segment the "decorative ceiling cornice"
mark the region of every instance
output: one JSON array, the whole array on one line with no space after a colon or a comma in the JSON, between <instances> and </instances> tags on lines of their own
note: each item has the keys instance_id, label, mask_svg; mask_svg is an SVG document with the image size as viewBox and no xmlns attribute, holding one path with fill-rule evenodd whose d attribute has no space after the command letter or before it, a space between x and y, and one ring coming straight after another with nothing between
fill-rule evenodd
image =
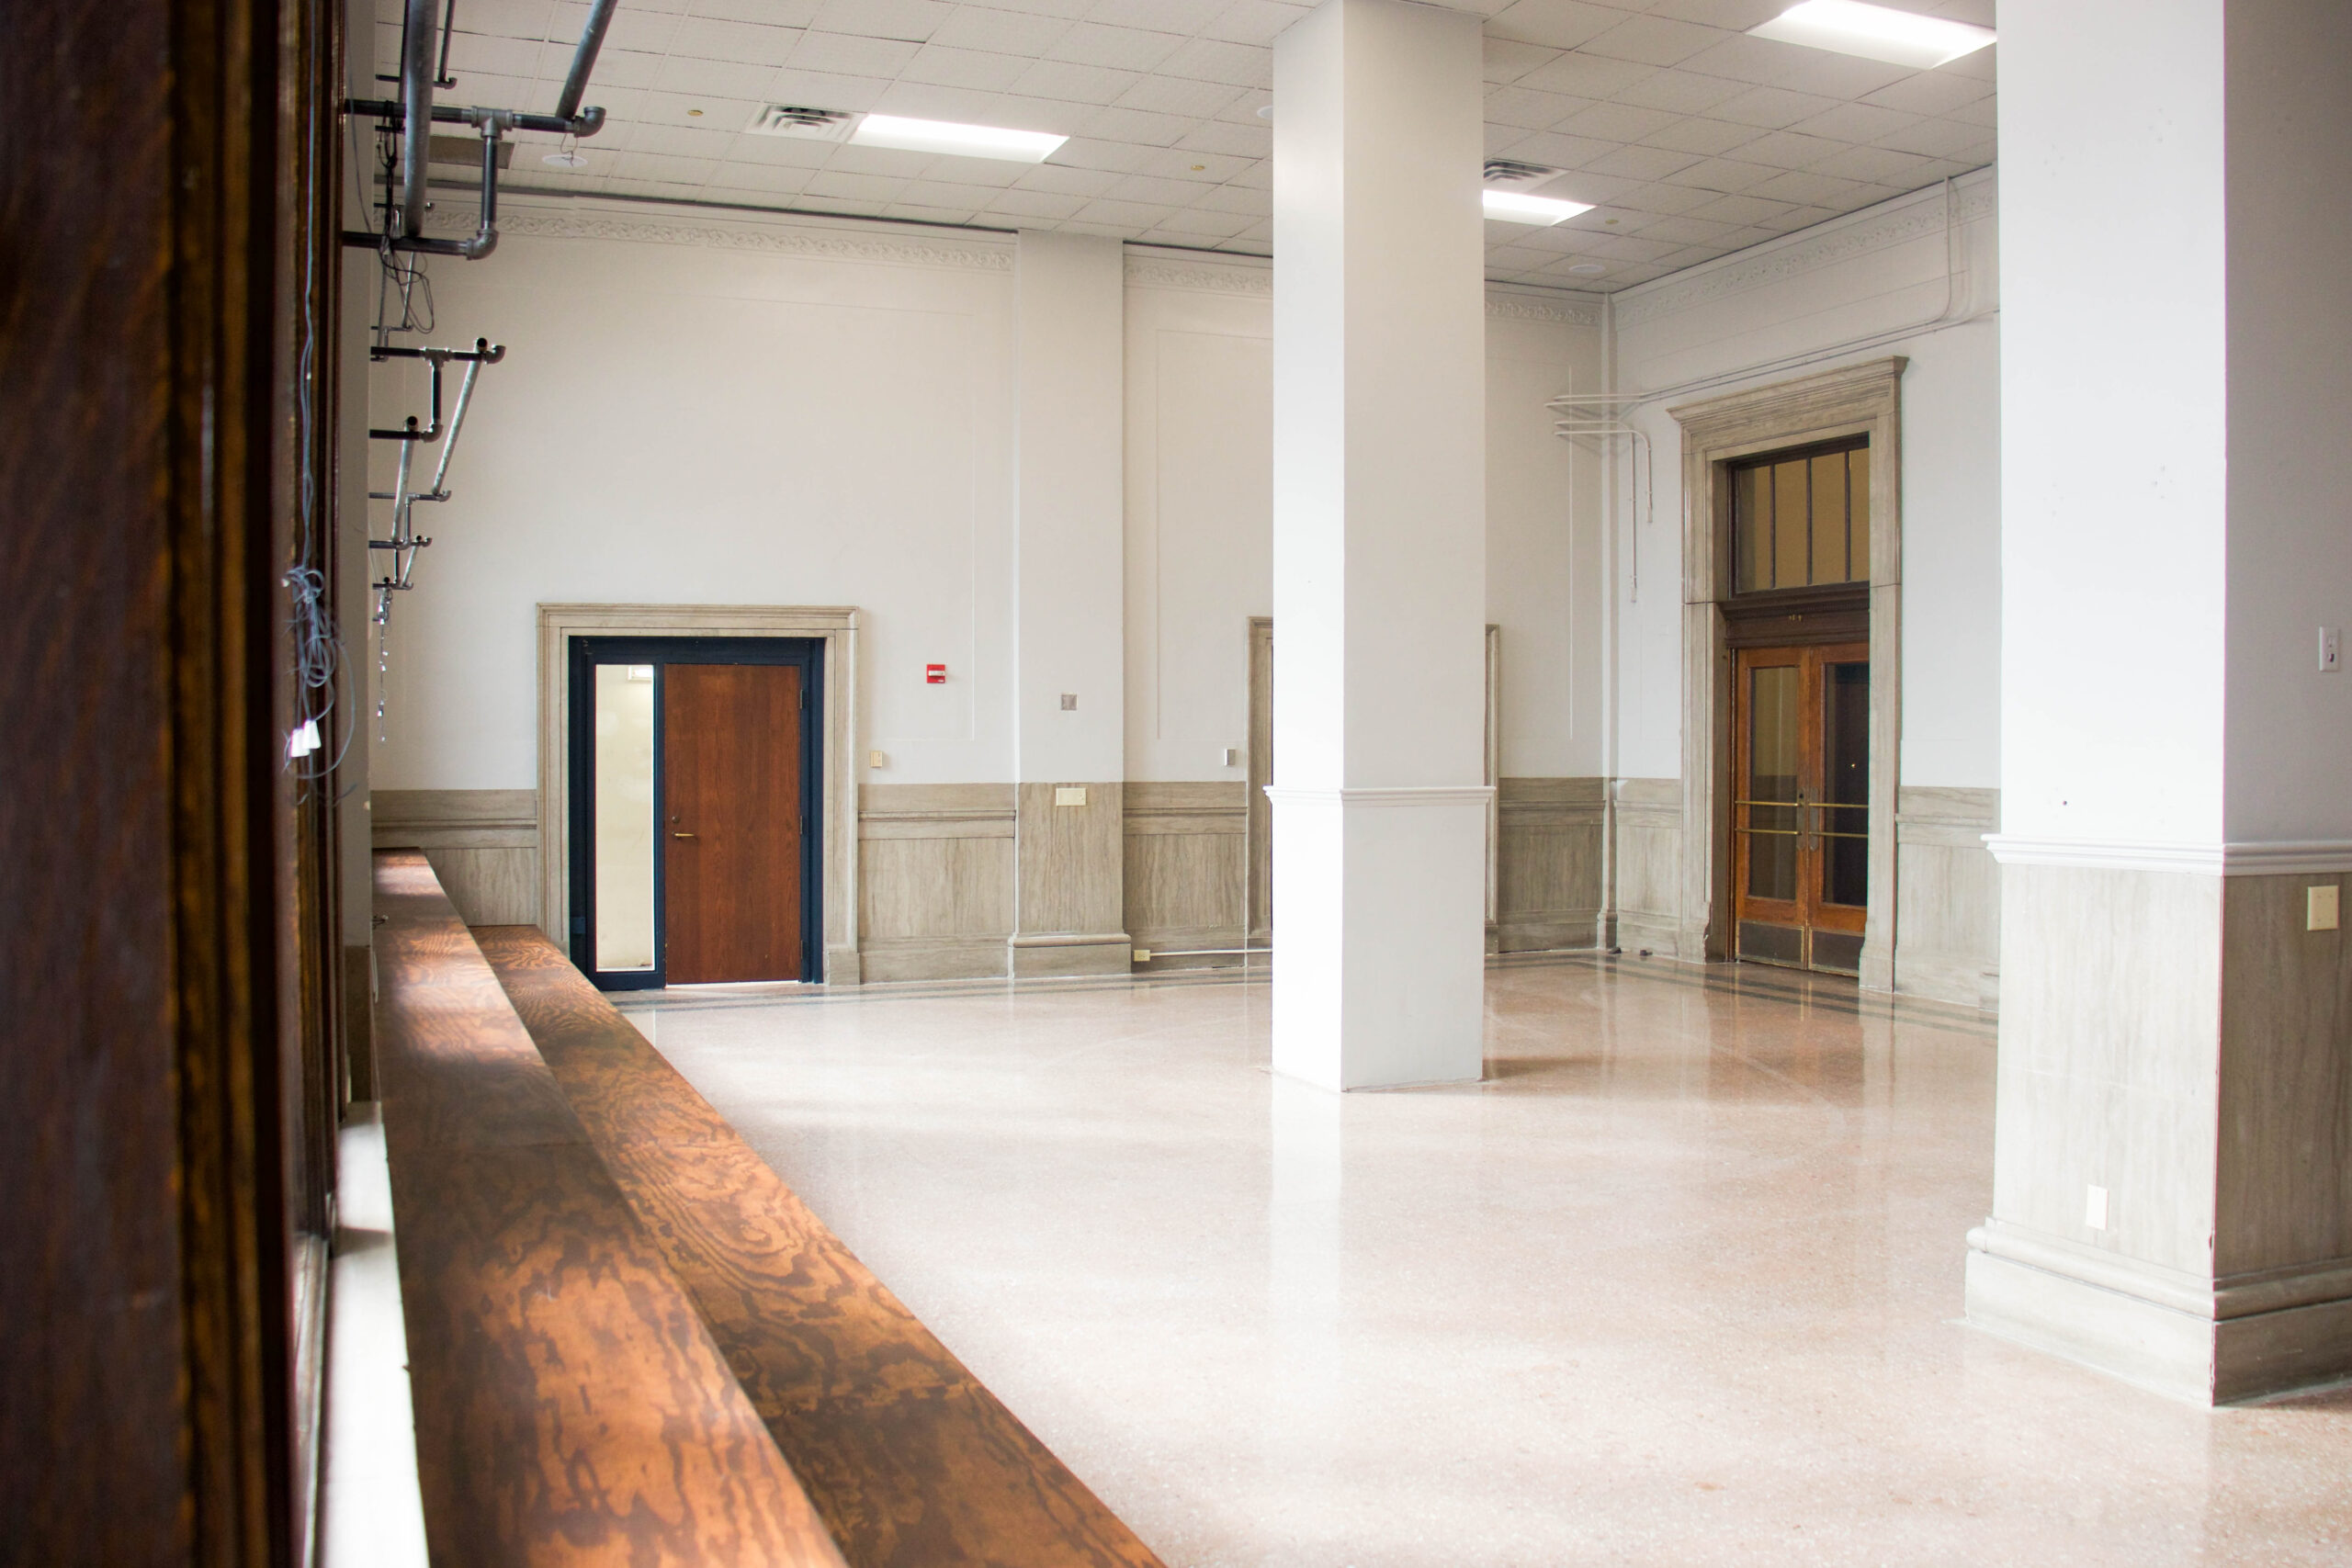
<instances>
[{"instance_id":1,"label":"decorative ceiling cornice","mask_svg":"<svg viewBox=\"0 0 2352 1568\"><path fill-rule=\"evenodd\" d=\"M717 224L694 222L678 218L620 214L606 210L562 211L529 207L508 207L499 216L501 236L620 241L765 253L814 258L938 267L959 271L1005 273L1013 267L1010 245L968 242L934 234L909 235L773 223ZM471 234L479 222L474 208L443 204L428 214L427 233Z\"/></svg>"},{"instance_id":2,"label":"decorative ceiling cornice","mask_svg":"<svg viewBox=\"0 0 2352 1568\"><path fill-rule=\"evenodd\" d=\"M1489 318L1590 327L1597 327L1600 321L1600 308L1597 303L1567 299L1554 299L1513 292L1488 291L1486 300L1486 313Z\"/></svg>"},{"instance_id":3,"label":"decorative ceiling cornice","mask_svg":"<svg viewBox=\"0 0 2352 1568\"><path fill-rule=\"evenodd\" d=\"M1272 276L1270 265L1224 265L1204 261L1180 260L1159 256L1129 254L1125 261L1125 275L1127 284L1227 294L1271 296Z\"/></svg>"},{"instance_id":4,"label":"decorative ceiling cornice","mask_svg":"<svg viewBox=\"0 0 2352 1568\"><path fill-rule=\"evenodd\" d=\"M1833 221L1758 254L1738 254L1667 279L1638 292L1629 290L1617 296L1616 321L1620 330L1636 327L1659 317L1942 231L1946 221L1944 202L1935 196L1923 196L1842 223ZM1995 215L1996 182L1988 178L1955 185L1951 215L1956 223L1974 222Z\"/></svg>"}]
</instances>

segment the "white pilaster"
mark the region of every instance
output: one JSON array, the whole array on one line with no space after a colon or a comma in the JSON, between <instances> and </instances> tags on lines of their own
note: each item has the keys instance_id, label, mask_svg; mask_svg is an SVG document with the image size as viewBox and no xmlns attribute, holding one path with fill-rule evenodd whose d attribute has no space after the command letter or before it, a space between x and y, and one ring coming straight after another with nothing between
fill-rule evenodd
<instances>
[{"instance_id":1,"label":"white pilaster","mask_svg":"<svg viewBox=\"0 0 2352 1568\"><path fill-rule=\"evenodd\" d=\"M1274 870L1278 919L1272 1055L1276 1070L1333 1089L1477 1078L1482 1066L1485 790L1482 758L1485 541L1481 28L1477 17L1388 0L1329 0L1276 40L1274 64L1274 611L1282 642L1275 687Z\"/></svg>"},{"instance_id":2,"label":"white pilaster","mask_svg":"<svg viewBox=\"0 0 2352 1568\"><path fill-rule=\"evenodd\" d=\"M1016 925L1010 964L1014 974L1126 973L1130 959L1122 910L1124 408L1124 258L1117 240L1025 231L1019 237L1015 266L1015 437L1016 443L1015 725L1018 792Z\"/></svg>"}]
</instances>

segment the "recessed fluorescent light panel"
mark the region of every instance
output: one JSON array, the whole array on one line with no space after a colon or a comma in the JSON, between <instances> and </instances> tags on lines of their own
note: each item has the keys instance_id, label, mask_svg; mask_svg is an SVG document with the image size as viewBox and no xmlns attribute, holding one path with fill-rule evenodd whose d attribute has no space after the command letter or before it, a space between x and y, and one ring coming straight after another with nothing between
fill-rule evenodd
<instances>
[{"instance_id":1,"label":"recessed fluorescent light panel","mask_svg":"<svg viewBox=\"0 0 2352 1568\"><path fill-rule=\"evenodd\" d=\"M933 153L979 157L1039 164L1069 139L1061 134L913 118L867 113L846 140L854 145Z\"/></svg>"},{"instance_id":2,"label":"recessed fluorescent light panel","mask_svg":"<svg viewBox=\"0 0 2352 1568\"><path fill-rule=\"evenodd\" d=\"M1591 209L1591 204L1544 197L1486 187L1482 192L1483 213L1487 219L1540 226L1551 226Z\"/></svg>"},{"instance_id":3,"label":"recessed fluorescent light panel","mask_svg":"<svg viewBox=\"0 0 2352 1568\"><path fill-rule=\"evenodd\" d=\"M1991 28L1852 0L1804 0L1775 18L1749 29L1749 35L1857 56L1920 70L1935 68L1995 43L1997 35Z\"/></svg>"}]
</instances>

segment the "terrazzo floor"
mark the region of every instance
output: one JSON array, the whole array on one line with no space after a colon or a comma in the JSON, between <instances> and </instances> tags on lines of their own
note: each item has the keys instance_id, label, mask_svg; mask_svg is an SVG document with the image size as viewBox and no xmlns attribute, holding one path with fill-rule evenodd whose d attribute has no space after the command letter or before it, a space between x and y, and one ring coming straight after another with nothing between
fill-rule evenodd
<instances>
[{"instance_id":1,"label":"terrazzo floor","mask_svg":"<svg viewBox=\"0 0 2352 1568\"><path fill-rule=\"evenodd\" d=\"M1488 971L1487 1081L1463 1088L1332 1096L1269 1074L1268 982L1227 975L1082 982L971 982L845 990L695 988L619 998L653 1042L933 1329L1175 1568L1400 1568L1566 1564L2352 1563L2352 1388L2219 1413L2185 1406L1960 1325L1964 1235L1989 1201L1994 1034L1980 1014L1858 994L1849 985L1786 973L1582 957L1506 963Z\"/></svg>"}]
</instances>

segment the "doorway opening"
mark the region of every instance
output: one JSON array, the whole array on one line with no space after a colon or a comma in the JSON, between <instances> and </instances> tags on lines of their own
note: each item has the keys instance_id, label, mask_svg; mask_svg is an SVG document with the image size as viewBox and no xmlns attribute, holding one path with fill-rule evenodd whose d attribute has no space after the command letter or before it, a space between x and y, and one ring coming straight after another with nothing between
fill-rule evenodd
<instances>
[{"instance_id":1,"label":"doorway opening","mask_svg":"<svg viewBox=\"0 0 2352 1568\"><path fill-rule=\"evenodd\" d=\"M1733 591L1724 607L1727 646L1733 657L1730 853L1734 958L1851 975L1860 974L1871 889L1870 445L1864 435L1761 454L1729 464Z\"/></svg>"},{"instance_id":2,"label":"doorway opening","mask_svg":"<svg viewBox=\"0 0 2352 1568\"><path fill-rule=\"evenodd\" d=\"M823 638L570 637L570 935L572 961L603 989L654 988L672 984L818 980L822 977Z\"/></svg>"}]
</instances>

